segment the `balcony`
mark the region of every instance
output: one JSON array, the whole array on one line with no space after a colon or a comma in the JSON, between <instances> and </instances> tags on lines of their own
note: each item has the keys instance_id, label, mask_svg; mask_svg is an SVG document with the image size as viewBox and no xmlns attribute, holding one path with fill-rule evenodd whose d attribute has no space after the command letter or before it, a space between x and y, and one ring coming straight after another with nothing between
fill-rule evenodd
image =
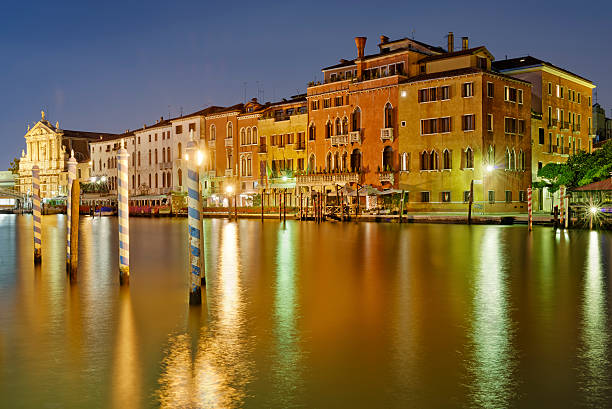
<instances>
[{"instance_id":1,"label":"balcony","mask_svg":"<svg viewBox=\"0 0 612 409\"><path fill-rule=\"evenodd\" d=\"M216 146L216 140L212 139L214 140L209 140L208 143L209 148L214 149Z\"/></svg>"},{"instance_id":2,"label":"balcony","mask_svg":"<svg viewBox=\"0 0 612 409\"><path fill-rule=\"evenodd\" d=\"M348 144L348 135L346 134L344 135L340 135L332 136L331 139L331 145L333 146L346 145Z\"/></svg>"},{"instance_id":3,"label":"balcony","mask_svg":"<svg viewBox=\"0 0 612 409\"><path fill-rule=\"evenodd\" d=\"M392 184L394 183L394 176L393 172L389 171L384 171L386 172L379 172L379 179L381 184L385 182Z\"/></svg>"},{"instance_id":4,"label":"balcony","mask_svg":"<svg viewBox=\"0 0 612 409\"><path fill-rule=\"evenodd\" d=\"M294 149L297 151L301 151L305 150L305 143L303 142L296 144Z\"/></svg>"},{"instance_id":5,"label":"balcony","mask_svg":"<svg viewBox=\"0 0 612 409\"><path fill-rule=\"evenodd\" d=\"M361 131L359 130L357 131L353 131L349 132L349 142L352 143L357 143L361 144Z\"/></svg>"},{"instance_id":6,"label":"balcony","mask_svg":"<svg viewBox=\"0 0 612 409\"><path fill-rule=\"evenodd\" d=\"M358 183L360 174L356 173L332 173L330 174L316 174L300 175L296 176L296 184L301 186L322 185L344 184L353 182L354 183Z\"/></svg>"},{"instance_id":7,"label":"balcony","mask_svg":"<svg viewBox=\"0 0 612 409\"><path fill-rule=\"evenodd\" d=\"M571 129L570 128L570 122L560 121L560 129L565 130Z\"/></svg>"},{"instance_id":8,"label":"balcony","mask_svg":"<svg viewBox=\"0 0 612 409\"><path fill-rule=\"evenodd\" d=\"M559 153L559 146L555 145L553 145L552 148L552 153Z\"/></svg>"},{"instance_id":9,"label":"balcony","mask_svg":"<svg viewBox=\"0 0 612 409\"><path fill-rule=\"evenodd\" d=\"M267 153L267 145L259 145L258 153L263 154Z\"/></svg>"},{"instance_id":10,"label":"balcony","mask_svg":"<svg viewBox=\"0 0 612 409\"><path fill-rule=\"evenodd\" d=\"M580 132L581 128L580 124L574 124L572 128L573 132Z\"/></svg>"},{"instance_id":11,"label":"balcony","mask_svg":"<svg viewBox=\"0 0 612 409\"><path fill-rule=\"evenodd\" d=\"M556 128L558 123L557 119L550 119L549 117L548 124L548 128Z\"/></svg>"},{"instance_id":12,"label":"balcony","mask_svg":"<svg viewBox=\"0 0 612 409\"><path fill-rule=\"evenodd\" d=\"M225 138L224 141L224 146L227 147L233 147L233 138Z\"/></svg>"},{"instance_id":13,"label":"balcony","mask_svg":"<svg viewBox=\"0 0 612 409\"><path fill-rule=\"evenodd\" d=\"M382 128L381 131L381 140L388 140L392 141L393 139L393 128Z\"/></svg>"},{"instance_id":14,"label":"balcony","mask_svg":"<svg viewBox=\"0 0 612 409\"><path fill-rule=\"evenodd\" d=\"M226 169L225 171L225 175L226 177L230 177L233 176L233 169L229 168L231 169Z\"/></svg>"}]
</instances>

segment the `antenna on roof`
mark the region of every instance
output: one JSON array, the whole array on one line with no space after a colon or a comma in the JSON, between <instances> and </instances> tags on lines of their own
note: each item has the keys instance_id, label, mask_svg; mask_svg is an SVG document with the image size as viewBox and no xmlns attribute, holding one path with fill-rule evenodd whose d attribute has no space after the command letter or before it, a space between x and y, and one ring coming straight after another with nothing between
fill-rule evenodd
<instances>
[{"instance_id":1,"label":"antenna on roof","mask_svg":"<svg viewBox=\"0 0 612 409\"><path fill-rule=\"evenodd\" d=\"M413 29L411 33L412 34L412 38L414 41L415 37L415 30Z\"/></svg>"},{"instance_id":2,"label":"antenna on roof","mask_svg":"<svg viewBox=\"0 0 612 409\"><path fill-rule=\"evenodd\" d=\"M181 105L180 110L180 115L182 118L183 114L183 108Z\"/></svg>"},{"instance_id":3,"label":"antenna on roof","mask_svg":"<svg viewBox=\"0 0 612 409\"><path fill-rule=\"evenodd\" d=\"M168 118L171 118L170 111L170 109L171 105L168 105Z\"/></svg>"}]
</instances>

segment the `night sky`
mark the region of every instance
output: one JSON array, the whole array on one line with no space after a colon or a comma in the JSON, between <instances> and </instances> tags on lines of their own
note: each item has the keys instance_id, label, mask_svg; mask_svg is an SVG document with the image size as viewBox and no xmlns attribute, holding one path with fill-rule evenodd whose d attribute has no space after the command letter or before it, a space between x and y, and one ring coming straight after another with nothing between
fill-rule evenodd
<instances>
[{"instance_id":1,"label":"night sky","mask_svg":"<svg viewBox=\"0 0 612 409\"><path fill-rule=\"evenodd\" d=\"M117 132L150 124L160 117L195 111L207 105L228 105L244 101L245 87L247 99L258 96L267 102L303 92L308 81L321 78L320 68L337 63L340 58L355 58L356 52L353 38L358 35L367 36L366 53L374 53L381 33L393 39L407 36L434 45L446 47L445 34L455 32L455 47L459 47L461 35L470 37L470 46L485 45L497 60L530 54L588 78L597 85L598 99L610 116L612 105L611 5L603 1L577 2L508 2L474 1L468 6L458 1L416 2L352 2L311 1L267 3L262 1L240 2L191 2L151 0L140 4L128 1L112 2L4 1L0 9L0 169L6 169L10 160L24 150L26 126L39 120L41 108L48 112L48 119L66 129Z\"/></svg>"}]
</instances>

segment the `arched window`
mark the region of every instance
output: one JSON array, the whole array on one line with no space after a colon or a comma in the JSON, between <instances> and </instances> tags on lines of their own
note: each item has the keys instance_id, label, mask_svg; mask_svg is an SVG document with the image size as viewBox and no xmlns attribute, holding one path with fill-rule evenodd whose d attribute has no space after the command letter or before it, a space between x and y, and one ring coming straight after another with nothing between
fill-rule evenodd
<instances>
[{"instance_id":1,"label":"arched window","mask_svg":"<svg viewBox=\"0 0 612 409\"><path fill-rule=\"evenodd\" d=\"M210 129L210 140L216 140L216 126L213 124L211 124Z\"/></svg>"},{"instance_id":2,"label":"arched window","mask_svg":"<svg viewBox=\"0 0 612 409\"><path fill-rule=\"evenodd\" d=\"M391 146L386 146L383 151L382 160L382 170L385 171L393 171L393 150Z\"/></svg>"},{"instance_id":3,"label":"arched window","mask_svg":"<svg viewBox=\"0 0 612 409\"><path fill-rule=\"evenodd\" d=\"M505 162L505 168L506 170L510 170L511 168L511 154L509 148L506 149Z\"/></svg>"},{"instance_id":4,"label":"arched window","mask_svg":"<svg viewBox=\"0 0 612 409\"><path fill-rule=\"evenodd\" d=\"M247 132L246 143L248 145L252 144L252 130L249 126L249 128L247 128Z\"/></svg>"},{"instance_id":5,"label":"arched window","mask_svg":"<svg viewBox=\"0 0 612 409\"><path fill-rule=\"evenodd\" d=\"M252 130L252 144L257 144L258 140L258 132L257 127L253 127Z\"/></svg>"},{"instance_id":6,"label":"arched window","mask_svg":"<svg viewBox=\"0 0 612 409\"><path fill-rule=\"evenodd\" d=\"M331 172L332 171L333 161L332 155L329 151L326 157L326 168L327 172Z\"/></svg>"},{"instance_id":7,"label":"arched window","mask_svg":"<svg viewBox=\"0 0 612 409\"><path fill-rule=\"evenodd\" d=\"M309 172L315 172L316 161L315 160L315 155L313 154L311 154L309 158L308 169Z\"/></svg>"},{"instance_id":8,"label":"arched window","mask_svg":"<svg viewBox=\"0 0 612 409\"><path fill-rule=\"evenodd\" d=\"M514 148L513 148L510 154L510 165L512 170L516 170L516 159L515 152Z\"/></svg>"},{"instance_id":9,"label":"arched window","mask_svg":"<svg viewBox=\"0 0 612 409\"><path fill-rule=\"evenodd\" d=\"M165 162L166 160L166 153L165 148L162 148L162 162Z\"/></svg>"},{"instance_id":10,"label":"arched window","mask_svg":"<svg viewBox=\"0 0 612 409\"><path fill-rule=\"evenodd\" d=\"M443 169L448 170L450 170L452 167L452 157L450 151L447 149L446 148L443 152Z\"/></svg>"},{"instance_id":11,"label":"arched window","mask_svg":"<svg viewBox=\"0 0 612 409\"><path fill-rule=\"evenodd\" d=\"M162 187L166 188L166 176L165 172L162 172Z\"/></svg>"},{"instance_id":12,"label":"arched window","mask_svg":"<svg viewBox=\"0 0 612 409\"><path fill-rule=\"evenodd\" d=\"M170 189L172 186L172 176L171 171L168 171L167 174L166 179L167 185Z\"/></svg>"},{"instance_id":13,"label":"arched window","mask_svg":"<svg viewBox=\"0 0 612 409\"><path fill-rule=\"evenodd\" d=\"M246 160L243 156L241 159L241 167L240 172L241 170L241 176L246 176Z\"/></svg>"},{"instance_id":14,"label":"arched window","mask_svg":"<svg viewBox=\"0 0 612 409\"><path fill-rule=\"evenodd\" d=\"M340 171L339 153L337 151L334 156L334 171L336 172Z\"/></svg>"},{"instance_id":15,"label":"arched window","mask_svg":"<svg viewBox=\"0 0 612 409\"><path fill-rule=\"evenodd\" d=\"M348 133L348 118L346 117L344 117L342 121L342 135L347 135Z\"/></svg>"},{"instance_id":16,"label":"arched window","mask_svg":"<svg viewBox=\"0 0 612 409\"><path fill-rule=\"evenodd\" d=\"M421 162L421 170L429 170L429 154L427 151L423 151L420 156Z\"/></svg>"},{"instance_id":17,"label":"arched window","mask_svg":"<svg viewBox=\"0 0 612 409\"><path fill-rule=\"evenodd\" d=\"M345 171L347 168L347 161L348 155L346 151L345 151L342 156L342 162L341 167L342 171Z\"/></svg>"},{"instance_id":18,"label":"arched window","mask_svg":"<svg viewBox=\"0 0 612 409\"><path fill-rule=\"evenodd\" d=\"M248 176L252 176L252 160L250 156L247 159L247 169L248 173L247 174Z\"/></svg>"},{"instance_id":19,"label":"arched window","mask_svg":"<svg viewBox=\"0 0 612 409\"><path fill-rule=\"evenodd\" d=\"M392 128L393 126L393 110L392 106L389 102L385 105L384 112L384 128Z\"/></svg>"},{"instance_id":20,"label":"arched window","mask_svg":"<svg viewBox=\"0 0 612 409\"><path fill-rule=\"evenodd\" d=\"M158 162L158 151L159 150L155 149L155 164L159 163Z\"/></svg>"},{"instance_id":21,"label":"arched window","mask_svg":"<svg viewBox=\"0 0 612 409\"><path fill-rule=\"evenodd\" d=\"M136 186L135 185L136 180L135 175L132 175L132 189L135 189Z\"/></svg>"},{"instance_id":22,"label":"arched window","mask_svg":"<svg viewBox=\"0 0 612 409\"><path fill-rule=\"evenodd\" d=\"M473 169L474 167L474 155L472 149L469 147L468 147L465 152L465 162L466 166L464 166L468 169Z\"/></svg>"},{"instance_id":23,"label":"arched window","mask_svg":"<svg viewBox=\"0 0 612 409\"><path fill-rule=\"evenodd\" d=\"M99 159L99 171L103 170L102 169L102 166L101 159ZM140 152L138 152L138 165L140 165Z\"/></svg>"},{"instance_id":24,"label":"arched window","mask_svg":"<svg viewBox=\"0 0 612 409\"><path fill-rule=\"evenodd\" d=\"M438 157L438 153L434 150L432 150L430 154L430 161L429 159L430 170L438 170L439 168Z\"/></svg>"},{"instance_id":25,"label":"arched window","mask_svg":"<svg viewBox=\"0 0 612 409\"><path fill-rule=\"evenodd\" d=\"M179 167L177 174L178 178L178 185L181 186L182 186L182 171Z\"/></svg>"},{"instance_id":26,"label":"arched window","mask_svg":"<svg viewBox=\"0 0 612 409\"><path fill-rule=\"evenodd\" d=\"M180 159L182 158L182 144L179 142L177 147L178 151L178 153L177 158Z\"/></svg>"},{"instance_id":27,"label":"arched window","mask_svg":"<svg viewBox=\"0 0 612 409\"><path fill-rule=\"evenodd\" d=\"M361 112L359 107L356 107L352 114L352 131L356 131L360 130L361 126Z\"/></svg>"},{"instance_id":28,"label":"arched window","mask_svg":"<svg viewBox=\"0 0 612 409\"><path fill-rule=\"evenodd\" d=\"M310 141L314 141L316 138L316 129L314 123L311 123L309 127L309 139Z\"/></svg>"},{"instance_id":29,"label":"arched window","mask_svg":"<svg viewBox=\"0 0 612 409\"><path fill-rule=\"evenodd\" d=\"M325 135L326 138L330 138L332 133L332 125L330 121L329 120L326 124L326 128Z\"/></svg>"},{"instance_id":30,"label":"arched window","mask_svg":"<svg viewBox=\"0 0 612 409\"><path fill-rule=\"evenodd\" d=\"M171 149L169 146L166 151L167 153L167 160L169 163L172 159L171 158Z\"/></svg>"},{"instance_id":31,"label":"arched window","mask_svg":"<svg viewBox=\"0 0 612 409\"><path fill-rule=\"evenodd\" d=\"M240 143L241 145L245 145L246 143L246 132L245 128L241 128L240 131Z\"/></svg>"},{"instance_id":32,"label":"arched window","mask_svg":"<svg viewBox=\"0 0 612 409\"><path fill-rule=\"evenodd\" d=\"M519 152L519 169L523 171L526 169L525 153L521 150Z\"/></svg>"},{"instance_id":33,"label":"arched window","mask_svg":"<svg viewBox=\"0 0 612 409\"><path fill-rule=\"evenodd\" d=\"M354 149L352 153L351 154L351 168L352 172L361 172L361 153L359 149Z\"/></svg>"},{"instance_id":34,"label":"arched window","mask_svg":"<svg viewBox=\"0 0 612 409\"><path fill-rule=\"evenodd\" d=\"M340 135L343 133L341 133L342 131L340 118L336 118L335 123L335 135Z\"/></svg>"},{"instance_id":35,"label":"arched window","mask_svg":"<svg viewBox=\"0 0 612 409\"><path fill-rule=\"evenodd\" d=\"M227 150L226 161L226 169L233 169L233 157L232 152L231 150Z\"/></svg>"},{"instance_id":36,"label":"arched window","mask_svg":"<svg viewBox=\"0 0 612 409\"><path fill-rule=\"evenodd\" d=\"M230 122L228 122L227 127L227 138L233 138L233 124Z\"/></svg>"},{"instance_id":37,"label":"arched window","mask_svg":"<svg viewBox=\"0 0 612 409\"><path fill-rule=\"evenodd\" d=\"M158 173L155 173L155 188L158 188Z\"/></svg>"},{"instance_id":38,"label":"arched window","mask_svg":"<svg viewBox=\"0 0 612 409\"><path fill-rule=\"evenodd\" d=\"M409 160L408 153L405 152L401 154L401 171L408 171L409 169Z\"/></svg>"}]
</instances>

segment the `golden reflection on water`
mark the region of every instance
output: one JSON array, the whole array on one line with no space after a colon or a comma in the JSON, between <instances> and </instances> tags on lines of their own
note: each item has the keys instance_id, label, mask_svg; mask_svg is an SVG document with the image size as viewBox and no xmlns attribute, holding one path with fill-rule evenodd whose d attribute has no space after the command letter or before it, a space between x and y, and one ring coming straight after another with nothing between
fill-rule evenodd
<instances>
[{"instance_id":1,"label":"golden reflection on water","mask_svg":"<svg viewBox=\"0 0 612 409\"><path fill-rule=\"evenodd\" d=\"M583 303L582 311L583 315L582 337L582 344L579 354L582 364L580 376L581 386L585 393L585 397L589 406L597 406L602 407L611 403L606 400L612 389L610 372L611 367L608 353L610 346L610 340L606 294L604 282L608 275L604 274L602 257L600 251L599 234L592 230L588 237L588 243L584 276Z\"/></svg>"},{"instance_id":2,"label":"golden reflection on water","mask_svg":"<svg viewBox=\"0 0 612 409\"><path fill-rule=\"evenodd\" d=\"M473 360L467 364L473 378L471 386L473 403L477 406L484 407L506 407L511 406L515 388L513 384L515 367L511 324L509 312L506 275L509 254L503 250L500 229L496 227L487 227L480 241L479 265L476 271L473 305L474 311L472 336L473 348Z\"/></svg>"}]
</instances>

